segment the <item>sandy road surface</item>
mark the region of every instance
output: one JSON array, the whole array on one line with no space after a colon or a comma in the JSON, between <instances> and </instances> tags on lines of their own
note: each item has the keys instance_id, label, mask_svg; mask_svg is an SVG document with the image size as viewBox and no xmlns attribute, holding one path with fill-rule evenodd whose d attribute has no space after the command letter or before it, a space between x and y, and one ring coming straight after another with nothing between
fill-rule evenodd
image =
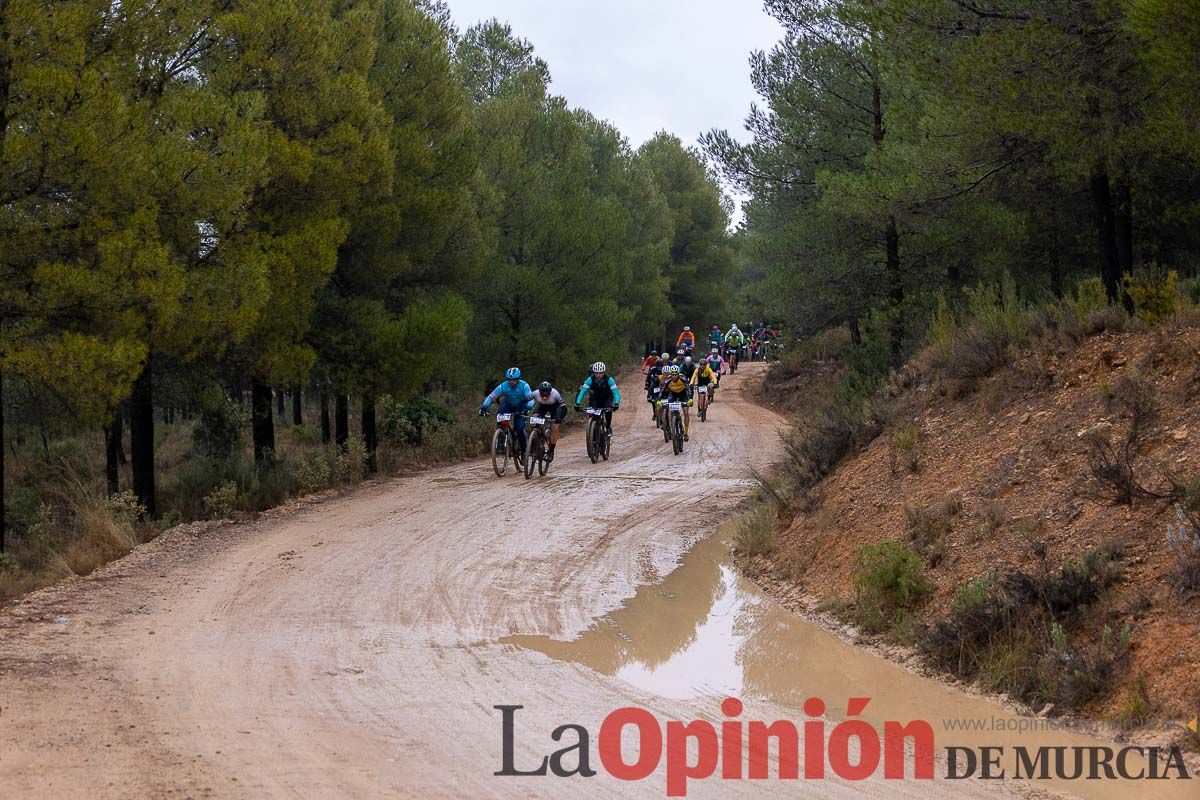
<instances>
[{"instance_id":1,"label":"sandy road surface","mask_svg":"<svg viewBox=\"0 0 1200 800\"><path fill-rule=\"evenodd\" d=\"M19 798L232 798L665 796L663 773L632 785L611 779L498 778L501 742L497 704L519 704L517 759L525 767L555 749L548 732L562 723L581 723L595 735L608 711L633 703L668 719L719 719L719 696L673 699L501 639L540 634L567 641L671 570L702 535L711 531L694 500L715 495L728 504L749 492L745 469L778 456L777 417L741 399L737 384L751 375L733 377L706 426L695 424L689 449L674 459L636 401L619 414L612 462L589 464L578 433L563 442L548 479L495 478L481 461L375 486L292 513L195 536L168 535L88 579L45 591L0 618L0 796ZM689 796L930 797L984 793L979 785L750 781L693 783ZM799 719L795 711L751 700L745 719Z\"/></svg>"}]
</instances>

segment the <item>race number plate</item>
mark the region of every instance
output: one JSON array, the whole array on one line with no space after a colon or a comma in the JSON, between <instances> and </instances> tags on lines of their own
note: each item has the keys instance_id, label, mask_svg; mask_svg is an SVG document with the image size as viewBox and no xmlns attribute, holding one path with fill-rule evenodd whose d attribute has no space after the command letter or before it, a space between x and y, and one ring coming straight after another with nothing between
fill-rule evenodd
<instances>
[{"instance_id":1,"label":"race number plate","mask_svg":"<svg viewBox=\"0 0 1200 800\"><path fill-rule=\"evenodd\" d=\"M699 386L698 388L698 392L702 394L707 394L708 390L708 386Z\"/></svg>"},{"instance_id":2,"label":"race number plate","mask_svg":"<svg viewBox=\"0 0 1200 800\"><path fill-rule=\"evenodd\" d=\"M530 424L537 426L546 424L547 421L544 417L534 416L530 418Z\"/></svg>"},{"instance_id":3,"label":"race number plate","mask_svg":"<svg viewBox=\"0 0 1200 800\"><path fill-rule=\"evenodd\" d=\"M506 422L512 420L512 414L498 414L495 419L499 422Z\"/></svg>"},{"instance_id":4,"label":"race number plate","mask_svg":"<svg viewBox=\"0 0 1200 800\"><path fill-rule=\"evenodd\" d=\"M668 405L671 411L682 411L682 402L672 402Z\"/></svg>"},{"instance_id":5,"label":"race number plate","mask_svg":"<svg viewBox=\"0 0 1200 800\"><path fill-rule=\"evenodd\" d=\"M592 408L587 408L587 414L595 416L601 416L604 412L600 409Z\"/></svg>"}]
</instances>

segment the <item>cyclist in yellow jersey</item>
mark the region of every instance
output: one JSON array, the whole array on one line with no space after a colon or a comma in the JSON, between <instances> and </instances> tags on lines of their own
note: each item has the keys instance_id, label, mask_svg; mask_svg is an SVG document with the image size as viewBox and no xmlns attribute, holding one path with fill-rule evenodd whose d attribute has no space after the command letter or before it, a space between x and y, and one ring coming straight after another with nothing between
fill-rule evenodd
<instances>
[{"instance_id":1,"label":"cyclist in yellow jersey","mask_svg":"<svg viewBox=\"0 0 1200 800\"><path fill-rule=\"evenodd\" d=\"M697 392L701 409L705 409L709 401L708 392L712 392L718 380L718 374L711 367L709 362L706 358L697 367L692 374L690 384L695 387L706 387L706 392Z\"/></svg>"},{"instance_id":2,"label":"cyclist in yellow jersey","mask_svg":"<svg viewBox=\"0 0 1200 800\"><path fill-rule=\"evenodd\" d=\"M689 409L693 402L692 398L691 385L682 375L679 367L672 365L663 372L663 390L659 405L665 408L666 404L673 402L683 402L684 436L687 441L690 422Z\"/></svg>"}]
</instances>

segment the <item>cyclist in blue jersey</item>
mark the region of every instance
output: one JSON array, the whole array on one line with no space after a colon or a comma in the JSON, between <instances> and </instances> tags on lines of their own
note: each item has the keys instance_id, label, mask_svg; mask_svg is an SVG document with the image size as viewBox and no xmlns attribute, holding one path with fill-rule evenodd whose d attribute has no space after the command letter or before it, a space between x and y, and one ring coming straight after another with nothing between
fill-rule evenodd
<instances>
[{"instance_id":1,"label":"cyclist in blue jersey","mask_svg":"<svg viewBox=\"0 0 1200 800\"><path fill-rule=\"evenodd\" d=\"M479 411L480 416L485 416L493 402L499 404L499 413L509 413L514 415L514 427L517 435L520 461L524 461L527 440L524 415L533 407L533 401L530 397L532 391L528 383L521 379L521 372L519 368L514 367L507 370L505 375L506 380L495 388L485 399Z\"/></svg>"}]
</instances>

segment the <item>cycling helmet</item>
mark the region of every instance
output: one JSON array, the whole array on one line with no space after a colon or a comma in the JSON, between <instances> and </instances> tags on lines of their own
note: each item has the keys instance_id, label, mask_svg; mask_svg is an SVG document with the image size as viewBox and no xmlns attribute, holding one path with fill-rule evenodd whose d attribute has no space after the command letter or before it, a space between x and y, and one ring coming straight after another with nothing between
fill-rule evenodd
<instances>
[{"instance_id":1,"label":"cycling helmet","mask_svg":"<svg viewBox=\"0 0 1200 800\"><path fill-rule=\"evenodd\" d=\"M547 381L543 381L539 386L539 392L543 395L548 395L553 389L552 384Z\"/></svg>"},{"instance_id":2,"label":"cycling helmet","mask_svg":"<svg viewBox=\"0 0 1200 800\"><path fill-rule=\"evenodd\" d=\"M678 349L676 354L680 356L684 355L685 350L681 348L679 349Z\"/></svg>"},{"instance_id":3,"label":"cycling helmet","mask_svg":"<svg viewBox=\"0 0 1200 800\"><path fill-rule=\"evenodd\" d=\"M672 374L676 374L677 375L681 373L681 367L677 365L672 365L671 370Z\"/></svg>"},{"instance_id":4,"label":"cycling helmet","mask_svg":"<svg viewBox=\"0 0 1200 800\"><path fill-rule=\"evenodd\" d=\"M719 326L715 324L713 325L712 326L712 330L719 330Z\"/></svg>"},{"instance_id":5,"label":"cycling helmet","mask_svg":"<svg viewBox=\"0 0 1200 800\"><path fill-rule=\"evenodd\" d=\"M506 379L511 380L515 380L520 379L522 373L519 368L514 367L508 369L505 373Z\"/></svg>"},{"instance_id":6,"label":"cycling helmet","mask_svg":"<svg viewBox=\"0 0 1200 800\"><path fill-rule=\"evenodd\" d=\"M691 330L690 326L685 326L683 330L686 332L690 332Z\"/></svg>"},{"instance_id":7,"label":"cycling helmet","mask_svg":"<svg viewBox=\"0 0 1200 800\"><path fill-rule=\"evenodd\" d=\"M591 367L591 371L594 373L605 373L607 369L605 363L599 361L594 363Z\"/></svg>"},{"instance_id":8,"label":"cycling helmet","mask_svg":"<svg viewBox=\"0 0 1200 800\"><path fill-rule=\"evenodd\" d=\"M660 352L656 349L652 349L649 355L654 356L658 356Z\"/></svg>"},{"instance_id":9,"label":"cycling helmet","mask_svg":"<svg viewBox=\"0 0 1200 800\"><path fill-rule=\"evenodd\" d=\"M693 360L691 356L687 356L686 358L685 356L684 363L686 364L690 364L694 361Z\"/></svg>"}]
</instances>

